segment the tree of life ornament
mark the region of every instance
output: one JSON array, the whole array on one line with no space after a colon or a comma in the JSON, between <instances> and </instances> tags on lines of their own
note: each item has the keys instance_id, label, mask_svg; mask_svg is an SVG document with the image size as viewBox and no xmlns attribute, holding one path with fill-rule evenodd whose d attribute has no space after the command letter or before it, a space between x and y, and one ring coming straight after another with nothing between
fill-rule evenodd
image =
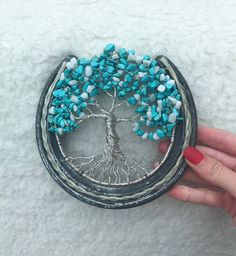
<instances>
[{"instance_id":1,"label":"tree of life ornament","mask_svg":"<svg viewBox=\"0 0 236 256\"><path fill-rule=\"evenodd\" d=\"M79 59L72 57L66 64L65 68L56 84L49 110L48 121L49 131L56 133L59 142L61 135L72 132L79 127L82 122L91 118L103 118L105 127L105 143L102 151L90 156L78 156L74 157L64 154L68 163L80 174L99 183L117 185L133 183L138 181L149 175L153 171L145 167L140 163L128 152L123 152L120 143L120 138L117 129L118 123L129 122L133 122L133 130L135 134L143 139L147 139L153 141L166 138L171 137L177 122L182 118L180 113L181 105L181 98L174 81L167 73L165 69L159 66L158 61L147 55L143 56L136 56L134 50L127 51L123 48L117 49L114 44L108 44L101 55L88 59L83 58ZM132 116L117 117L114 112L124 104L135 107L135 112ZM103 103L100 99L102 94L106 95L111 99L109 108L105 107ZM59 148L63 151L63 147Z\"/></svg>"}]
</instances>

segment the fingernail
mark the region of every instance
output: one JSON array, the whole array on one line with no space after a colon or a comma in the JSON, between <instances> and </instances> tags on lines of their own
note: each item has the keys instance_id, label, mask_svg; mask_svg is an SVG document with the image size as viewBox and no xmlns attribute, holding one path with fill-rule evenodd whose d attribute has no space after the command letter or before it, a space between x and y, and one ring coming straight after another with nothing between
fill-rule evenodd
<instances>
[{"instance_id":1,"label":"fingernail","mask_svg":"<svg viewBox=\"0 0 236 256\"><path fill-rule=\"evenodd\" d=\"M203 160L204 156L200 151L193 147L188 147L183 153L184 158L185 158L193 164L196 165L198 164Z\"/></svg>"}]
</instances>

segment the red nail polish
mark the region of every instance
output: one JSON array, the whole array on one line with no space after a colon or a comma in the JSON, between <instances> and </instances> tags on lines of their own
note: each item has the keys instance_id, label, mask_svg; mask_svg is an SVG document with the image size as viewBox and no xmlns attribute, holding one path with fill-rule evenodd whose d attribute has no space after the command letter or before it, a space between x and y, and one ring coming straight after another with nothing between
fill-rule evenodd
<instances>
[{"instance_id":1,"label":"red nail polish","mask_svg":"<svg viewBox=\"0 0 236 256\"><path fill-rule=\"evenodd\" d=\"M185 158L193 164L196 165L198 164L203 160L204 156L201 152L193 147L188 147L183 153L184 158Z\"/></svg>"}]
</instances>

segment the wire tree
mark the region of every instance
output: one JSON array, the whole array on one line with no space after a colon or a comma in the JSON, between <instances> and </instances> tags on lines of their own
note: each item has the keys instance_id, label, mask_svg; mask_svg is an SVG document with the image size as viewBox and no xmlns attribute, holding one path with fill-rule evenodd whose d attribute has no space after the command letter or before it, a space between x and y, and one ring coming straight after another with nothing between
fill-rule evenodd
<instances>
[{"instance_id":1,"label":"wire tree","mask_svg":"<svg viewBox=\"0 0 236 256\"><path fill-rule=\"evenodd\" d=\"M117 124L124 122L133 122L134 127L133 132L144 139L148 139L152 141L170 137L177 121L180 119L181 99L174 80L167 74L165 69L160 67L158 62L147 55L141 56L136 56L134 50L127 51L123 48L117 49L114 44L108 44L101 55L88 59L83 58L79 59L73 57L67 62L66 67L57 83L53 93L53 97L48 116L49 130L59 135L71 132L78 128L82 122L91 118L103 118L105 127L105 142L103 151L91 156L87 156L67 157L69 163L73 165L77 171L86 176L99 182L113 184L129 183L140 179L149 174L151 170L147 169L133 157L126 152L122 152L120 145L120 139L118 133ZM117 117L115 111L125 103L129 106L136 106L135 112L132 116ZM110 99L110 105L108 109L98 97L102 94L106 94Z\"/></svg>"}]
</instances>

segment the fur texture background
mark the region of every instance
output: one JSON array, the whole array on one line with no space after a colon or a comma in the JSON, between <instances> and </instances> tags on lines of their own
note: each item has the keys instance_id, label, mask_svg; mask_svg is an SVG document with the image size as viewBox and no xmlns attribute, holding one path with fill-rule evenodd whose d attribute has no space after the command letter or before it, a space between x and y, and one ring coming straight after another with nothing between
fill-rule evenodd
<instances>
[{"instance_id":1,"label":"fur texture background","mask_svg":"<svg viewBox=\"0 0 236 256\"><path fill-rule=\"evenodd\" d=\"M232 256L236 254L236 229L231 227L229 218L223 211L200 206L180 203L165 196L149 204L133 209L116 211L99 209L77 201L62 190L51 178L45 170L38 153L35 140L34 122L38 100L43 87L49 75L63 57L70 53L80 56L91 56L101 51L106 43L113 42L130 49L134 48L140 54L149 53L153 55L163 54L169 57L178 67L190 85L196 103L200 123L236 132L236 2L232 0L225 1L221 0L208 1L152 0L148 1L130 0L117 1L95 0L42 0L38 1L22 0L11 1L0 0L0 105L0 255L40 256L45 255L86 255L133 256L150 255L169 256L182 255L195 256L199 255Z\"/></svg>"}]
</instances>

